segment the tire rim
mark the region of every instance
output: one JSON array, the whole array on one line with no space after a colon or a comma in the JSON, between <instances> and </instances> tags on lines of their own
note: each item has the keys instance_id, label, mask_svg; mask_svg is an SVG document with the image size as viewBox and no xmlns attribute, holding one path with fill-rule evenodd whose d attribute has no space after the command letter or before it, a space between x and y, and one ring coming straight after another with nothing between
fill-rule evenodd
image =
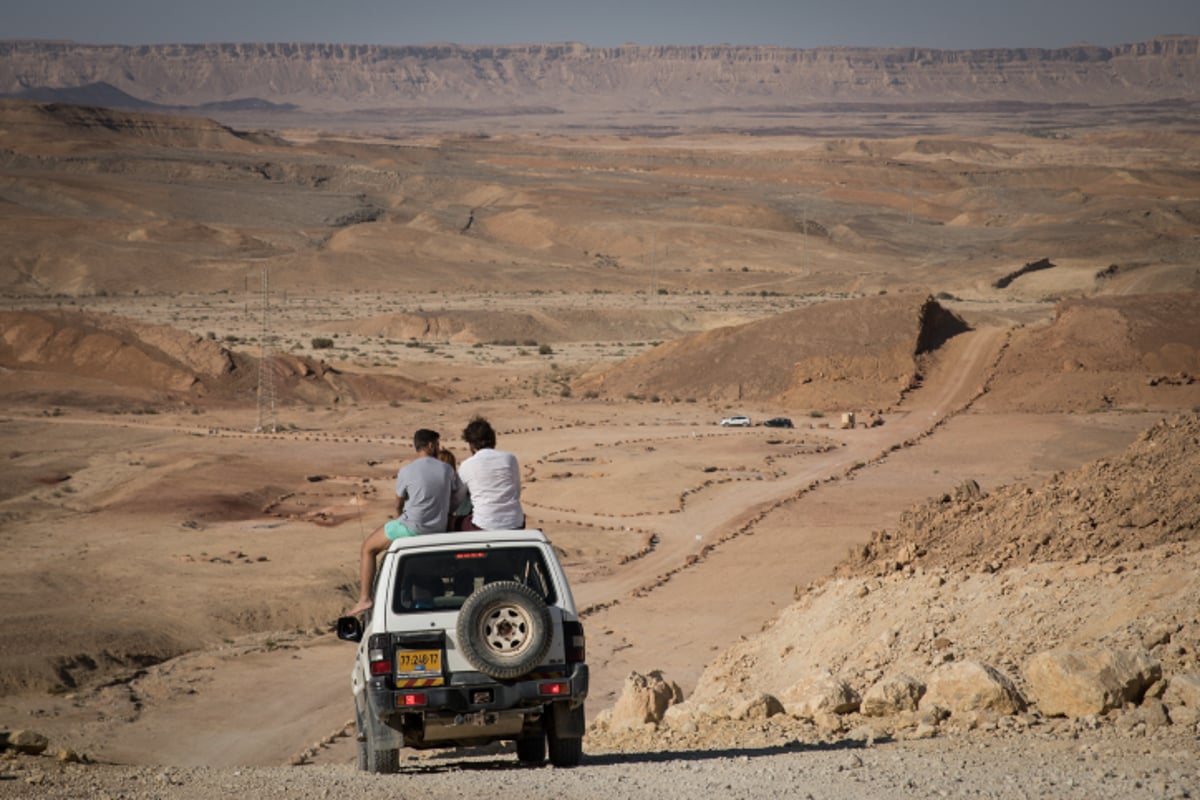
<instances>
[{"instance_id":1,"label":"tire rim","mask_svg":"<svg viewBox=\"0 0 1200 800\"><path fill-rule=\"evenodd\" d=\"M531 632L534 625L532 617L520 606L513 604L502 604L491 609L480 619L480 628L481 638L491 651L503 656L518 656L528 649L532 640Z\"/></svg>"}]
</instances>

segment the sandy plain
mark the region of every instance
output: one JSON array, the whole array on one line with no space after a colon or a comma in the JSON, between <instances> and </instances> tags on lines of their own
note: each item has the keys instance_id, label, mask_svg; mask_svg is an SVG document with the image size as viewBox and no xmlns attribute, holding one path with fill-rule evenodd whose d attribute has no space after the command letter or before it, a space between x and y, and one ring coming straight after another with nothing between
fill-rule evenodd
<instances>
[{"instance_id":1,"label":"sandy plain","mask_svg":"<svg viewBox=\"0 0 1200 800\"><path fill-rule=\"evenodd\" d=\"M691 694L709 663L765 625L907 509L974 479L987 491L1016 483L1037 486L1056 473L1119 454L1157 419L1200 406L1196 294L1200 287L1200 139L1191 124L1128 115L1053 123L1010 118L987 134L945 132L980 123L928 116L925 135L883 134L864 117L870 136L695 134L672 136L301 132L239 136L202 122L123 117L109 125L55 108L5 105L1 281L4 311L0 611L6 633L0 724L37 730L101 763L222 767L350 763L348 672L353 649L333 639L329 623L352 602L357 544L392 507L391 482L415 427L435 427L459 454L458 431L473 414L486 415L524 466L526 511L562 551L587 625L593 713L612 706L629 671L660 670ZM770 375L730 383L722 365L767 363L782 347L804 352L804 365L777 391ZM927 297L966 323L922 350ZM795 429L723 429L715 423L731 413L792 417ZM654 359L670 343L688 378L673 378ZM235 366L215 375L196 365L224 348ZM258 358L267 355L274 401L260 402ZM832 338L806 309L841 308ZM841 428L843 411L881 424ZM1045 257L1053 268L1020 272Z\"/></svg>"}]
</instances>

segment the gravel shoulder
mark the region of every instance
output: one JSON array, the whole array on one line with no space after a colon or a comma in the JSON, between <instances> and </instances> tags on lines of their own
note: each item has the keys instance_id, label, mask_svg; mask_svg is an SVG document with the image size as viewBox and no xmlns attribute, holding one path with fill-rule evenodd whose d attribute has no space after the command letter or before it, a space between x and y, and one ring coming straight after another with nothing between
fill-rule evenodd
<instances>
[{"instance_id":1,"label":"gravel shoulder","mask_svg":"<svg viewBox=\"0 0 1200 800\"><path fill-rule=\"evenodd\" d=\"M1069 735L978 733L913 741L790 743L699 751L588 752L583 765L575 769L519 767L510 753L417 758L404 761L399 775L377 776L356 772L352 764L239 769L136 767L59 763L49 757L18 756L0 762L0 794L14 798L124 798L130 800L169 797L206 799L232 796L305 799L398 792L431 800L452 800L472 796L512 796L566 800L601 797L718 797L731 799L773 797L851 800L924 797L1032 798L1190 798L1200 794L1200 746L1195 737L1165 735L1152 739L1133 737L1108 728Z\"/></svg>"}]
</instances>

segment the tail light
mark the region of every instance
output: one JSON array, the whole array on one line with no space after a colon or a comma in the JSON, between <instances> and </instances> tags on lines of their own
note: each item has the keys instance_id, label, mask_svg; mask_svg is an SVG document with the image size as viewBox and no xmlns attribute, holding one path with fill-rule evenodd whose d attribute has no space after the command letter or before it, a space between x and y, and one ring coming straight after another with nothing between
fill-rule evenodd
<instances>
[{"instance_id":1,"label":"tail light","mask_svg":"<svg viewBox=\"0 0 1200 800\"><path fill-rule=\"evenodd\" d=\"M371 675L388 675L392 672L391 649L389 638L386 634L373 634L368 641L368 654L369 670Z\"/></svg>"},{"instance_id":2,"label":"tail light","mask_svg":"<svg viewBox=\"0 0 1200 800\"><path fill-rule=\"evenodd\" d=\"M577 621L564 621L563 626L565 649L565 658L567 663L582 663L586 661L586 644L584 630L582 624Z\"/></svg>"}]
</instances>

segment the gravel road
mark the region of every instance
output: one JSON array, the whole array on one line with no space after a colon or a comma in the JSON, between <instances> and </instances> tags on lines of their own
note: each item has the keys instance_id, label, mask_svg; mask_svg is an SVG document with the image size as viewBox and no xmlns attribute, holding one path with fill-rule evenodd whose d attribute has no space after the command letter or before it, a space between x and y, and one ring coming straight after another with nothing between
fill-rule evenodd
<instances>
[{"instance_id":1,"label":"gravel road","mask_svg":"<svg viewBox=\"0 0 1200 800\"><path fill-rule=\"evenodd\" d=\"M351 764L222 769L61 764L49 757L14 756L0 761L0 796L11 798L120 798L127 800L242 797L303 799L382 796L439 800L479 797L561 800L600 798L718 797L725 800L778 797L849 800L926 797L1019 798L1200 798L1200 737L1175 735L1152 739L1097 733L1078 738L961 736L861 745L853 743L698 751L630 753L588 753L582 766L574 769L520 767L511 753L406 757L399 775L380 776L358 773Z\"/></svg>"}]
</instances>

